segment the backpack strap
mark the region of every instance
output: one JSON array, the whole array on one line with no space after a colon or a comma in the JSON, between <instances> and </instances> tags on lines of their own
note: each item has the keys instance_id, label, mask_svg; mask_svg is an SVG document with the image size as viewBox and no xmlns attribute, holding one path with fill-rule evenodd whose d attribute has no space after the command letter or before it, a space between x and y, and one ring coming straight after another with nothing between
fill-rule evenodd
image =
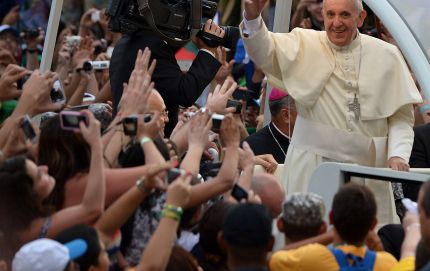
<instances>
[{"instance_id":1,"label":"backpack strap","mask_svg":"<svg viewBox=\"0 0 430 271\"><path fill-rule=\"evenodd\" d=\"M366 249L366 252L362 264L369 270L373 270L375 261L376 259L376 252L368 249Z\"/></svg>"},{"instance_id":2,"label":"backpack strap","mask_svg":"<svg viewBox=\"0 0 430 271\"><path fill-rule=\"evenodd\" d=\"M338 264L340 268L341 269L349 266L346 255L342 251L331 246L326 247L328 248L335 257Z\"/></svg>"}]
</instances>

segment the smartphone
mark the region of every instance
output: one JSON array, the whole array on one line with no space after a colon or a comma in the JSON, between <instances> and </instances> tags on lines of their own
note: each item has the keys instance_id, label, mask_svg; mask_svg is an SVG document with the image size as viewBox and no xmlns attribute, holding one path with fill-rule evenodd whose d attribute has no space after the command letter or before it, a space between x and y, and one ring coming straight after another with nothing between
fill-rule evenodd
<instances>
[{"instance_id":1,"label":"smartphone","mask_svg":"<svg viewBox=\"0 0 430 271\"><path fill-rule=\"evenodd\" d=\"M231 192L231 196L237 200L239 202L241 202L242 199L248 199L248 192L237 184L235 184Z\"/></svg>"},{"instance_id":2,"label":"smartphone","mask_svg":"<svg viewBox=\"0 0 430 271\"><path fill-rule=\"evenodd\" d=\"M135 136L137 133L138 121L138 117L136 116L127 116L122 120L123 126L124 134L130 136Z\"/></svg>"},{"instance_id":3,"label":"smartphone","mask_svg":"<svg viewBox=\"0 0 430 271\"><path fill-rule=\"evenodd\" d=\"M94 11L91 15L91 20L94 24L95 23L100 21L100 10L98 10Z\"/></svg>"},{"instance_id":4,"label":"smartphone","mask_svg":"<svg viewBox=\"0 0 430 271\"><path fill-rule=\"evenodd\" d=\"M60 113L60 123L63 130L80 131L80 127L79 124L80 122L84 122L86 126L89 123L87 117L79 112L71 111L63 111L61 112Z\"/></svg>"},{"instance_id":5,"label":"smartphone","mask_svg":"<svg viewBox=\"0 0 430 271\"><path fill-rule=\"evenodd\" d=\"M56 80L54 83L50 93L51 99L53 103L57 103L64 104L66 101L65 92L60 80Z\"/></svg>"},{"instance_id":6,"label":"smartphone","mask_svg":"<svg viewBox=\"0 0 430 271\"><path fill-rule=\"evenodd\" d=\"M180 176L186 173L185 172L183 169L173 168L171 169L169 169L166 176L166 180L168 184L172 183L175 180Z\"/></svg>"},{"instance_id":7,"label":"smartphone","mask_svg":"<svg viewBox=\"0 0 430 271\"><path fill-rule=\"evenodd\" d=\"M212 113L212 131L219 134L221 125L223 118L224 120L224 115L222 115L214 113L213 115Z\"/></svg>"},{"instance_id":8,"label":"smartphone","mask_svg":"<svg viewBox=\"0 0 430 271\"><path fill-rule=\"evenodd\" d=\"M240 114L242 110L242 103L240 101L234 100L230 100L230 98L227 102L226 108L233 107L235 108L235 110L234 114Z\"/></svg>"},{"instance_id":9,"label":"smartphone","mask_svg":"<svg viewBox=\"0 0 430 271\"><path fill-rule=\"evenodd\" d=\"M111 58L114 50L114 47L110 46L107 48L106 54L107 54L109 58Z\"/></svg>"},{"instance_id":10,"label":"smartphone","mask_svg":"<svg viewBox=\"0 0 430 271\"><path fill-rule=\"evenodd\" d=\"M92 69L96 70L100 70L109 69L110 63L110 61L91 61Z\"/></svg>"},{"instance_id":11,"label":"smartphone","mask_svg":"<svg viewBox=\"0 0 430 271\"><path fill-rule=\"evenodd\" d=\"M25 115L20 125L25 135L26 139L29 139L33 144L36 143L36 134L31 123L31 120L29 116L27 115Z\"/></svg>"}]
</instances>

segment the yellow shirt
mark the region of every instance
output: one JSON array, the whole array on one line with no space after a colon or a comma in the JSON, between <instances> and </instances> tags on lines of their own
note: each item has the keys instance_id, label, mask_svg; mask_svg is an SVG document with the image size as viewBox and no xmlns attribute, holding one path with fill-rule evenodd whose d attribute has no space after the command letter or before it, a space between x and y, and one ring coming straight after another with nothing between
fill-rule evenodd
<instances>
[{"instance_id":1,"label":"yellow shirt","mask_svg":"<svg viewBox=\"0 0 430 271\"><path fill-rule=\"evenodd\" d=\"M336 271L340 269L334 256L328 248L319 244L311 244L299 248L295 250L283 251L279 251L273 254L269 263L271 271L282 271L286 270L291 271L297 270L304 271L313 271L317 270L332 271ZM397 260L390 254L386 252L377 252L376 258L373 271L380 271L391 270L391 268L397 264ZM335 247L341 250L345 253L351 253L358 256L364 257L366 247L344 246Z\"/></svg>"},{"instance_id":2,"label":"yellow shirt","mask_svg":"<svg viewBox=\"0 0 430 271\"><path fill-rule=\"evenodd\" d=\"M414 271L415 269L415 258L414 256L410 256L400 260L391 270L392 271Z\"/></svg>"}]
</instances>

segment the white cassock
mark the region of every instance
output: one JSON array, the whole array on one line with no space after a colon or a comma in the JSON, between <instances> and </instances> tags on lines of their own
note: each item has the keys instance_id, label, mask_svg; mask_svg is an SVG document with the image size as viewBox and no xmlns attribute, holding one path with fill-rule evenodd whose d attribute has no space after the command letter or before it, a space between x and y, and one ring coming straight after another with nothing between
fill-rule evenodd
<instances>
[{"instance_id":1,"label":"white cassock","mask_svg":"<svg viewBox=\"0 0 430 271\"><path fill-rule=\"evenodd\" d=\"M287 153L284 183L287 193L307 191L310 178L314 171L322 162L331 161L353 163L370 166L386 167L388 158L398 156L408 161L413 143L413 104L421 102L421 97L399 50L394 46L363 34L359 34L350 45L343 47L336 46L329 41L325 31L318 31L296 28L290 33L269 33L261 18L241 23L242 35L249 36L243 39L250 58L266 73L271 84L287 91L295 99L298 115L291 143ZM376 195L378 207L378 220L388 223L395 221L392 190L389 182L379 182L367 180L367 184Z\"/></svg>"}]
</instances>

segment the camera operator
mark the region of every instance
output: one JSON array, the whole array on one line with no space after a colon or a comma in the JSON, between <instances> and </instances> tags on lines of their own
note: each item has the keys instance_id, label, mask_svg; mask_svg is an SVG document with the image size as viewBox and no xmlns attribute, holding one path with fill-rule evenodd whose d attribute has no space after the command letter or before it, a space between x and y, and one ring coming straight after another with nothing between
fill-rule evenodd
<instances>
[{"instance_id":1,"label":"camera operator","mask_svg":"<svg viewBox=\"0 0 430 271\"><path fill-rule=\"evenodd\" d=\"M216 48L212 48L199 41L200 50L187 73L182 72L175 58L175 53L177 48L170 46L154 32L149 30L142 30L132 35L123 35L122 39L117 43L111 59L110 72L113 100L114 113L116 114L118 104L123 92L123 83L128 82L131 73L134 68L134 64L138 50L148 47L152 53L152 58L157 60L157 65L152 78L157 89L166 103L170 121L166 128L166 135L169 135L177 123L179 105L186 107L191 106L197 99L206 87L214 78L221 65L215 57ZM217 25L212 20L208 20L204 27L204 31L221 38L224 38L224 31Z\"/></svg>"}]
</instances>

